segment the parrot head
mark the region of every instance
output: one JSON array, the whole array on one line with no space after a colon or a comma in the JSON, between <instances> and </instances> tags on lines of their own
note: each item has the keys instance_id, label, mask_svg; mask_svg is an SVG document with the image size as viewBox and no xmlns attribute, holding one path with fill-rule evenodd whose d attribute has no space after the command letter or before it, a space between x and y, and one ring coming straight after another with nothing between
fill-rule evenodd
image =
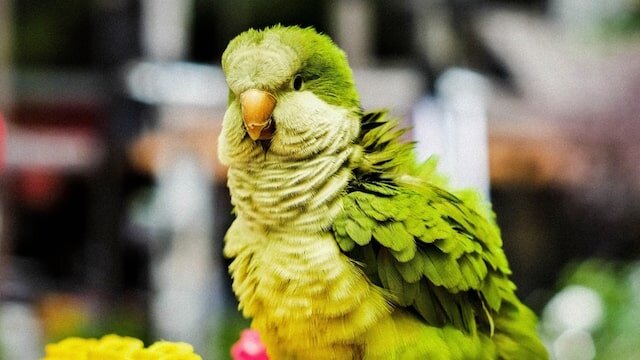
<instances>
[{"instance_id":1,"label":"parrot head","mask_svg":"<svg viewBox=\"0 0 640 360\"><path fill-rule=\"evenodd\" d=\"M228 164L242 157L259 151L275 155L306 157L352 141L357 135L361 111L359 99L345 54L327 36L317 33L313 28L286 27L277 25L263 30L249 30L239 35L230 42L222 57L222 67L229 89L228 108L223 121L219 152L222 162Z\"/></svg>"}]
</instances>

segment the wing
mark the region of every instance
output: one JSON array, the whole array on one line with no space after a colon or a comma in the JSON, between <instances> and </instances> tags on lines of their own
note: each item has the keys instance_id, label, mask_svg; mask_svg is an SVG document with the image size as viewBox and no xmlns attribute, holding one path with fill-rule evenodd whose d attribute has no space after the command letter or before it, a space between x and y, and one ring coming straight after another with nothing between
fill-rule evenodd
<instances>
[{"instance_id":1,"label":"wing","mask_svg":"<svg viewBox=\"0 0 640 360\"><path fill-rule=\"evenodd\" d=\"M514 293L515 286L508 278L510 272L506 258L501 248L502 244L499 231L490 214L471 193L456 195L430 183L427 178L435 178L432 166L421 167L415 164L412 145L400 142L400 134L393 121L386 118L383 113L367 114L363 119L363 132L360 139L365 155L362 167L354 170L355 176L343 201L343 210L334 223L333 230L338 244L342 251L362 266L372 282L388 290L397 305L413 309L428 323L435 326L450 324L469 332L480 330L493 333L493 317L499 312L504 299L516 301Z\"/></svg>"}]
</instances>

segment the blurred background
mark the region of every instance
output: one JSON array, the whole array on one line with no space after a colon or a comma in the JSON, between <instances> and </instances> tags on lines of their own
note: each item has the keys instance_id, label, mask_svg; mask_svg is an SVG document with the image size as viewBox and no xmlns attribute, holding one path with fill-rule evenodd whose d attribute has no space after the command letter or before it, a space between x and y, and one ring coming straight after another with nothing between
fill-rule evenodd
<instances>
[{"instance_id":1,"label":"blurred background","mask_svg":"<svg viewBox=\"0 0 640 360\"><path fill-rule=\"evenodd\" d=\"M228 41L247 28L276 24L312 26L332 36L348 54L365 109L389 108L410 127L422 158L438 154L442 168L456 187L475 186L492 200L521 298L540 314L543 338L556 359L640 359L640 113L640 0L387 0L252 0L0 0L0 319L0 359L38 359L46 343L68 336L99 336L112 332L152 341L161 338L192 343L207 359L228 359L228 348L248 322L238 314L221 253L223 234L232 220L224 169L217 163L216 142L228 95L218 61Z\"/></svg>"}]
</instances>

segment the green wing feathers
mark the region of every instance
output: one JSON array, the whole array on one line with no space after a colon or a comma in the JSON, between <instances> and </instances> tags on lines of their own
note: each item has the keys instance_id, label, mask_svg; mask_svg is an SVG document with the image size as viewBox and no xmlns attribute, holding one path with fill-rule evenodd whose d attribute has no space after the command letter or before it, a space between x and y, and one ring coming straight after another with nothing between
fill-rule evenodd
<instances>
[{"instance_id":1,"label":"green wing feathers","mask_svg":"<svg viewBox=\"0 0 640 360\"><path fill-rule=\"evenodd\" d=\"M513 292L514 286L507 278L509 271L496 231L482 228L492 226L476 213L466 208L460 200L447 192L443 198L440 189L430 188L422 193L398 187L392 195L390 185L384 185L384 193L375 193L373 185L362 191L352 191L343 199L344 210L334 223L336 238L341 249L363 264L368 274L375 275L372 280L389 290L398 304L404 306L413 306L423 318L433 325L453 324L470 332L477 330L476 318L479 314L484 323L490 327L492 319L490 315L499 311L503 299ZM484 240L477 233L495 235Z\"/></svg>"},{"instance_id":2,"label":"green wing feathers","mask_svg":"<svg viewBox=\"0 0 640 360\"><path fill-rule=\"evenodd\" d=\"M420 165L414 159L413 144L400 140L404 131L397 129L397 122L386 117L384 113L370 113L363 116L360 143L363 149L363 159L354 170L355 176L343 201L343 210L334 222L333 229L336 240L341 250L359 264L373 283L386 289L394 303L412 310L430 325L438 327L450 325L470 334L481 332L493 337L502 359L514 358L531 359L545 358L544 349L535 336L535 316L514 296L515 286L509 279L510 269L502 248L501 237L490 210L471 192L452 193L442 189L445 181L436 174L433 161ZM527 349L538 356L516 357Z\"/></svg>"}]
</instances>

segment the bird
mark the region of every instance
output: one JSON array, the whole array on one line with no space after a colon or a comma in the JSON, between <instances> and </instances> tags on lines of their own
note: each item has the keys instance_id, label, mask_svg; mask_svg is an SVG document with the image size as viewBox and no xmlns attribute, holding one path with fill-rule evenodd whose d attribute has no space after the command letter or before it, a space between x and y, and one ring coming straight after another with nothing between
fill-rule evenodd
<instances>
[{"instance_id":1,"label":"bird","mask_svg":"<svg viewBox=\"0 0 640 360\"><path fill-rule=\"evenodd\" d=\"M230 41L220 60L229 90L228 103L218 141L219 160L228 167L227 182L235 217L225 236L223 253L228 258L232 287L243 315L251 320L251 327L259 332L271 359L547 359L547 352L536 332L537 316L517 298L509 264L502 247L502 238L490 205L474 191L449 189L434 160L417 161L413 143L405 140L406 128L386 111L366 111L362 108L346 54L327 36L310 27L275 25L266 28L246 30Z\"/></svg>"}]
</instances>

